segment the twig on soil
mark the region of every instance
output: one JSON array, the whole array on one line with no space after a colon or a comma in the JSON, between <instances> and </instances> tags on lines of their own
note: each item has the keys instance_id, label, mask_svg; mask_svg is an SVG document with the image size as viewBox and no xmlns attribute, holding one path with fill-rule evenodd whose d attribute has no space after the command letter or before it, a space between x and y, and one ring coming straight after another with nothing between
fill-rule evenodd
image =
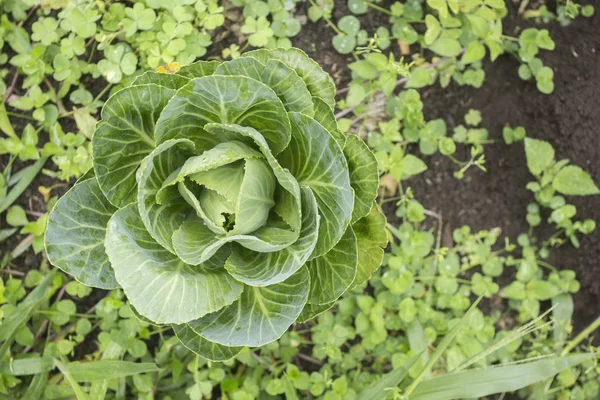
<instances>
[{"instance_id":1,"label":"twig on soil","mask_svg":"<svg viewBox=\"0 0 600 400\"><path fill-rule=\"evenodd\" d=\"M335 115L336 120L341 118L350 113L355 109L356 109L361 103L345 109L339 112ZM451 58L444 57L424 67L427 70L434 68ZM409 80L405 77L397 80L395 87L396 88L404 84ZM341 94L346 92L350 89L348 88L341 89L336 92L336 94ZM463 47L456 57L460 56L467 49Z\"/></svg>"},{"instance_id":2,"label":"twig on soil","mask_svg":"<svg viewBox=\"0 0 600 400\"><path fill-rule=\"evenodd\" d=\"M40 5L35 5L37 6L32 7L26 16L23 20L19 22L18 26L21 27L23 26L26 21L30 18L37 9L39 6Z\"/></svg>"},{"instance_id":3,"label":"twig on soil","mask_svg":"<svg viewBox=\"0 0 600 400\"><path fill-rule=\"evenodd\" d=\"M320 366L322 365L321 361L320 361L317 359L308 355L302 353L298 353L297 356L307 361L317 365Z\"/></svg>"},{"instance_id":4,"label":"twig on soil","mask_svg":"<svg viewBox=\"0 0 600 400\"><path fill-rule=\"evenodd\" d=\"M7 269L3 269L2 272L8 274L18 276L24 276L27 275L23 272L15 270Z\"/></svg>"},{"instance_id":5,"label":"twig on soil","mask_svg":"<svg viewBox=\"0 0 600 400\"><path fill-rule=\"evenodd\" d=\"M3 98L3 103L7 103L6 102L13 92L16 85L17 79L19 75L19 73L20 72L16 71L15 72L12 79L10 84Z\"/></svg>"},{"instance_id":6,"label":"twig on soil","mask_svg":"<svg viewBox=\"0 0 600 400\"><path fill-rule=\"evenodd\" d=\"M49 90L54 93L55 97L56 104L60 115L67 113L62 101L58 95L58 94L51 82L46 78L44 78L44 81Z\"/></svg>"},{"instance_id":7,"label":"twig on soil","mask_svg":"<svg viewBox=\"0 0 600 400\"><path fill-rule=\"evenodd\" d=\"M26 214L33 216L38 218L44 215L44 213L36 211L25 210Z\"/></svg>"},{"instance_id":8,"label":"twig on soil","mask_svg":"<svg viewBox=\"0 0 600 400\"><path fill-rule=\"evenodd\" d=\"M262 358L255 353L253 352L251 353L253 357L254 358L260 363L268 367L269 371L272 367L272 365L270 365Z\"/></svg>"},{"instance_id":9,"label":"twig on soil","mask_svg":"<svg viewBox=\"0 0 600 400\"><path fill-rule=\"evenodd\" d=\"M11 253L11 259L13 259L18 257L24 253L32 244L35 237L33 234L30 234L24 238L13 250Z\"/></svg>"}]
</instances>

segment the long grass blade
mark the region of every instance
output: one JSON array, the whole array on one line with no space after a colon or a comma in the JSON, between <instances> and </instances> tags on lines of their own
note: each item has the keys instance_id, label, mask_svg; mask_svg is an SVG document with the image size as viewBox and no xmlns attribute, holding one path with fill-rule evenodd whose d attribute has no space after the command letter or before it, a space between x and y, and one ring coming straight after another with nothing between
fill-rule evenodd
<instances>
[{"instance_id":1,"label":"long grass blade","mask_svg":"<svg viewBox=\"0 0 600 400\"><path fill-rule=\"evenodd\" d=\"M391 388L397 387L405 378L412 367L421 356L421 353L411 358L405 365L386 374L381 379L364 389L359 395L357 400L382 400L386 398L389 393Z\"/></svg>"},{"instance_id":2,"label":"long grass blade","mask_svg":"<svg viewBox=\"0 0 600 400\"><path fill-rule=\"evenodd\" d=\"M477 306L483 297L481 295L471 306L463 316L459 322L455 324L439 343L436 349L431 355L429 360L414 380L405 391L405 396L409 397L426 374L442 355L444 351L448 348L467 323L473 311Z\"/></svg>"},{"instance_id":3,"label":"long grass blade","mask_svg":"<svg viewBox=\"0 0 600 400\"><path fill-rule=\"evenodd\" d=\"M467 398L478 398L498 393L511 392L548 379L566 369L581 363L592 358L594 354L576 354L564 357L556 357L516 365L491 367L469 370L443 375L420 383L408 400L449 400Z\"/></svg>"},{"instance_id":4,"label":"long grass blade","mask_svg":"<svg viewBox=\"0 0 600 400\"><path fill-rule=\"evenodd\" d=\"M0 212L4 211L13 204L16 199L20 196L31 183L45 164L48 158L44 157L37 160L34 164L27 168L27 172L22 175L20 180L15 185L12 189L4 198L0 200Z\"/></svg>"}]
</instances>

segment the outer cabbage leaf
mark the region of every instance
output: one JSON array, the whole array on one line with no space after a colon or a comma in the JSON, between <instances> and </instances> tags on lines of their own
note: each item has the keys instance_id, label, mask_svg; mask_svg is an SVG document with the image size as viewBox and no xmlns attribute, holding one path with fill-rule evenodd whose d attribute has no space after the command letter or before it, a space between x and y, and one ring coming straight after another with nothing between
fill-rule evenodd
<instances>
[{"instance_id":1,"label":"outer cabbage leaf","mask_svg":"<svg viewBox=\"0 0 600 400\"><path fill-rule=\"evenodd\" d=\"M266 66L255 59L250 57L242 57L226 63L221 64L214 73L224 75L245 75L254 79L262 82L269 87L275 92L282 102L287 111L291 111L300 112L310 116L314 115L314 107L312 97L304 80L291 68L280 61L273 59L267 61Z\"/></svg>"},{"instance_id":2,"label":"outer cabbage leaf","mask_svg":"<svg viewBox=\"0 0 600 400\"><path fill-rule=\"evenodd\" d=\"M195 78L212 75L220 64L218 61L205 61L201 60L188 65L182 67L176 74L191 79Z\"/></svg>"},{"instance_id":3,"label":"outer cabbage leaf","mask_svg":"<svg viewBox=\"0 0 600 400\"><path fill-rule=\"evenodd\" d=\"M183 86L189 82L190 78L177 74L159 73L152 71L147 71L136 78L133 82L133 86L148 84L155 84L169 89L176 90Z\"/></svg>"},{"instance_id":4,"label":"outer cabbage leaf","mask_svg":"<svg viewBox=\"0 0 600 400\"><path fill-rule=\"evenodd\" d=\"M356 277L350 289L365 282L370 278L372 273L379 268L383 260L384 250L388 243L387 232L385 228L386 222L386 218L379 210L375 204L369 214L352 225L354 231L357 239L358 255L358 267Z\"/></svg>"},{"instance_id":5,"label":"outer cabbage leaf","mask_svg":"<svg viewBox=\"0 0 600 400\"><path fill-rule=\"evenodd\" d=\"M226 361L236 356L241 351L243 347L230 347L208 341L198 334L187 324L173 326L173 329L177 337L182 343L187 348L191 351L213 361Z\"/></svg>"},{"instance_id":6,"label":"outer cabbage leaf","mask_svg":"<svg viewBox=\"0 0 600 400\"><path fill-rule=\"evenodd\" d=\"M292 49L273 49L269 50L263 49L252 51L244 54L245 56L254 58L261 62L265 66L269 60L274 59L281 61L288 66L295 70L298 75L304 80L312 96L320 98L332 108L335 106L335 98L336 90L333 81L329 75L325 73L318 63L308 57L303 51L294 48Z\"/></svg>"},{"instance_id":7,"label":"outer cabbage leaf","mask_svg":"<svg viewBox=\"0 0 600 400\"><path fill-rule=\"evenodd\" d=\"M341 239L329 252L324 255L311 260L307 264L307 268L310 274L311 281L311 285L308 302L314 304L326 304L331 303L340 297L354 281L356 275L358 262L358 253L356 236L350 226Z\"/></svg>"},{"instance_id":8,"label":"outer cabbage leaf","mask_svg":"<svg viewBox=\"0 0 600 400\"><path fill-rule=\"evenodd\" d=\"M354 191L355 199L352 217L352 224L369 213L377 194L379 184L378 173L378 166L377 161L374 155L369 149L365 142L353 135L348 135L344 147L344 154L347 160L350 173L350 183Z\"/></svg>"},{"instance_id":9,"label":"outer cabbage leaf","mask_svg":"<svg viewBox=\"0 0 600 400\"><path fill-rule=\"evenodd\" d=\"M100 188L96 179L93 177L78 183L59 199L49 215L48 228L45 235L45 244L48 257L51 263L72 276L84 285L106 289L113 289L119 287L105 251L104 241L106 234L106 225L116 209L105 197Z\"/></svg>"},{"instance_id":10,"label":"outer cabbage leaf","mask_svg":"<svg viewBox=\"0 0 600 400\"><path fill-rule=\"evenodd\" d=\"M135 174L141 162L155 147L154 132L155 122L163 109L173 94L173 90L152 84L133 86L121 90L109 98L102 110L101 115L102 119L97 128L92 138L94 168L99 184L106 196L115 206L120 207L135 201L137 188Z\"/></svg>"},{"instance_id":11,"label":"outer cabbage leaf","mask_svg":"<svg viewBox=\"0 0 600 400\"><path fill-rule=\"evenodd\" d=\"M194 331L207 340L227 346L244 346L259 347L274 341L281 337L296 319L302 310L307 300L309 287L309 275L306 268L302 268L285 281L265 287L245 286L242 294L236 302L220 311L187 323Z\"/></svg>"}]
</instances>

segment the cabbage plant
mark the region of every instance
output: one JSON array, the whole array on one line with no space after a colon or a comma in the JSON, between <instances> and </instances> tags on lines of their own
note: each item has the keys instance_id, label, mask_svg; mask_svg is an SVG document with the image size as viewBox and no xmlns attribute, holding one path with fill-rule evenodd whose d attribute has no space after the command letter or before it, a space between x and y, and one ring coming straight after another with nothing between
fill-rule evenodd
<instances>
[{"instance_id":1,"label":"cabbage plant","mask_svg":"<svg viewBox=\"0 0 600 400\"><path fill-rule=\"evenodd\" d=\"M364 282L380 264L386 242L385 219L374 205L378 184L378 171L375 157L360 138L339 132L333 113L335 87L330 77L314 61L297 49L252 51L230 62L200 61L172 73L147 72L107 99L92 140L94 166L56 204L50 214L45 239L49 261L85 285L106 289L122 288L137 316L155 324L169 324L187 348L216 361L230 358L244 346L262 346L279 338L296 321L304 321L330 308L345 291Z\"/></svg>"}]
</instances>

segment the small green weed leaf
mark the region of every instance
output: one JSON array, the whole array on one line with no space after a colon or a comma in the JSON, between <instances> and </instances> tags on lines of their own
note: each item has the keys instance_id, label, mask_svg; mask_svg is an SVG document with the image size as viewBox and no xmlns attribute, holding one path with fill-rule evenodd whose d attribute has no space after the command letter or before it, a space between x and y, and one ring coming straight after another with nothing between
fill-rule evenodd
<instances>
[{"instance_id":1,"label":"small green weed leaf","mask_svg":"<svg viewBox=\"0 0 600 400\"><path fill-rule=\"evenodd\" d=\"M349 64L349 68L361 78L369 80L375 79L379 74L378 70L373 64L366 60L362 60Z\"/></svg>"},{"instance_id":2,"label":"small green weed leaf","mask_svg":"<svg viewBox=\"0 0 600 400\"><path fill-rule=\"evenodd\" d=\"M465 14L470 23L474 33L480 38L484 39L488 36L489 28L489 22L481 16L473 14Z\"/></svg>"},{"instance_id":3,"label":"small green weed leaf","mask_svg":"<svg viewBox=\"0 0 600 400\"><path fill-rule=\"evenodd\" d=\"M130 75L134 73L137 67L137 57L126 44L118 43L120 44L107 46L104 50L104 54L105 58L98 63L98 69L109 83L119 83L122 79L124 75Z\"/></svg>"},{"instance_id":4,"label":"small green weed leaf","mask_svg":"<svg viewBox=\"0 0 600 400\"><path fill-rule=\"evenodd\" d=\"M45 46L49 46L53 43L58 42L58 35L57 30L58 26L58 22L55 18L51 17L47 17L45 18L41 18L37 21L32 24L32 34L31 36L32 40L41 42Z\"/></svg>"},{"instance_id":5,"label":"small green weed leaf","mask_svg":"<svg viewBox=\"0 0 600 400\"><path fill-rule=\"evenodd\" d=\"M554 178L552 182L552 186L556 191L566 195L588 195L599 194L600 190L595 184L589 174L584 171L578 166L569 165L561 169Z\"/></svg>"},{"instance_id":6,"label":"small green weed leaf","mask_svg":"<svg viewBox=\"0 0 600 400\"><path fill-rule=\"evenodd\" d=\"M12 206L8 211L6 216L6 220L9 225L17 227L26 225L29 222L24 209L20 206Z\"/></svg>"},{"instance_id":7,"label":"small green weed leaf","mask_svg":"<svg viewBox=\"0 0 600 400\"><path fill-rule=\"evenodd\" d=\"M559 294L560 292L559 288L553 284L549 282L541 280L534 280L526 284L526 290L528 295L537 300L544 301L549 300Z\"/></svg>"},{"instance_id":8,"label":"small green weed leaf","mask_svg":"<svg viewBox=\"0 0 600 400\"><path fill-rule=\"evenodd\" d=\"M333 47L341 54L348 54L352 52L356 46L356 40L355 36L345 35L337 35L333 37L332 42Z\"/></svg>"},{"instance_id":9,"label":"small green weed leaf","mask_svg":"<svg viewBox=\"0 0 600 400\"><path fill-rule=\"evenodd\" d=\"M484 58L485 54L485 46L481 42L477 41L473 41L468 45L464 54L461 60L462 64L468 64L477 61L479 61Z\"/></svg>"},{"instance_id":10,"label":"small green weed leaf","mask_svg":"<svg viewBox=\"0 0 600 400\"><path fill-rule=\"evenodd\" d=\"M538 90L545 94L549 94L553 92L554 88L553 77L554 77L554 73L552 69L546 66L544 66L535 74L536 82Z\"/></svg>"},{"instance_id":11,"label":"small green weed leaf","mask_svg":"<svg viewBox=\"0 0 600 400\"><path fill-rule=\"evenodd\" d=\"M459 55L461 51L461 46L459 42L455 39L449 38L439 38L428 47L437 54L446 57L454 57Z\"/></svg>"},{"instance_id":12,"label":"small green weed leaf","mask_svg":"<svg viewBox=\"0 0 600 400\"><path fill-rule=\"evenodd\" d=\"M518 73L519 77L523 80L527 80L531 79L532 75L532 73L530 67L526 64L521 64L518 69Z\"/></svg>"},{"instance_id":13,"label":"small green weed leaf","mask_svg":"<svg viewBox=\"0 0 600 400\"><path fill-rule=\"evenodd\" d=\"M553 311L552 311L555 322L553 329L553 339L561 348L568 337L569 329L573 315L574 307L573 297L567 293L563 293L553 297L552 300Z\"/></svg>"},{"instance_id":14,"label":"small green weed leaf","mask_svg":"<svg viewBox=\"0 0 600 400\"><path fill-rule=\"evenodd\" d=\"M366 14L368 10L368 6L365 0L348 0L347 5L348 5L348 9L354 14L359 15Z\"/></svg>"},{"instance_id":15,"label":"small green weed leaf","mask_svg":"<svg viewBox=\"0 0 600 400\"><path fill-rule=\"evenodd\" d=\"M418 67L413 69L406 85L407 88L421 88L426 86L430 84L432 78L431 71L423 67Z\"/></svg>"},{"instance_id":16,"label":"small green weed leaf","mask_svg":"<svg viewBox=\"0 0 600 400\"><path fill-rule=\"evenodd\" d=\"M252 17L246 17L245 24L241 27L240 31L244 34L248 35L248 43L255 47L262 47L268 44L269 38L273 38L274 34L273 30L270 28L270 24L268 20L264 17L260 17L256 18Z\"/></svg>"},{"instance_id":17,"label":"small green weed leaf","mask_svg":"<svg viewBox=\"0 0 600 400\"><path fill-rule=\"evenodd\" d=\"M346 34L350 36L356 36L360 29L360 21L355 17L350 15L346 15L339 20L337 25L340 30Z\"/></svg>"},{"instance_id":18,"label":"small green weed leaf","mask_svg":"<svg viewBox=\"0 0 600 400\"><path fill-rule=\"evenodd\" d=\"M426 45L430 45L435 42L438 37L442 31L442 28L438 20L431 14L427 14L425 18L425 22L426 24L427 30L424 37Z\"/></svg>"},{"instance_id":19,"label":"small green weed leaf","mask_svg":"<svg viewBox=\"0 0 600 400\"><path fill-rule=\"evenodd\" d=\"M550 143L541 140L529 138L525 138L525 150L528 168L532 174L538 176L554 162L554 150Z\"/></svg>"},{"instance_id":20,"label":"small green weed leaf","mask_svg":"<svg viewBox=\"0 0 600 400\"><path fill-rule=\"evenodd\" d=\"M0 130L6 134L8 136L12 138L17 138L16 134L8 116L4 103L0 103Z\"/></svg>"},{"instance_id":21,"label":"small green weed leaf","mask_svg":"<svg viewBox=\"0 0 600 400\"><path fill-rule=\"evenodd\" d=\"M549 34L548 30L544 29L537 31L537 35L535 39L535 43L539 48L547 50L554 50L555 46L554 42L551 38Z\"/></svg>"},{"instance_id":22,"label":"small green weed leaf","mask_svg":"<svg viewBox=\"0 0 600 400\"><path fill-rule=\"evenodd\" d=\"M427 170L427 166L422 160L417 157L410 154L406 154L402 159L400 163L400 179L405 180L413 176L421 173Z\"/></svg>"}]
</instances>

